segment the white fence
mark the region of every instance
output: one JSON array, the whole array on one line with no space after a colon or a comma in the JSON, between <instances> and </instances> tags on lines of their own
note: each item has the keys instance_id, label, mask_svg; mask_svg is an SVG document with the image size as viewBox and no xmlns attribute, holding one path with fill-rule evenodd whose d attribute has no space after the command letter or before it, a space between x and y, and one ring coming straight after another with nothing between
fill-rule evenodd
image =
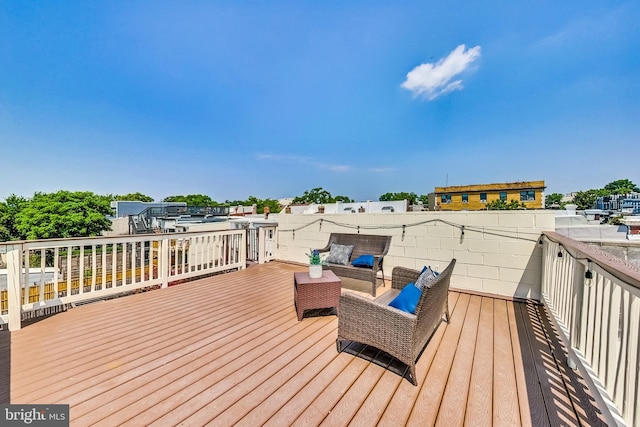
<instances>
[{"instance_id":1,"label":"white fence","mask_svg":"<svg viewBox=\"0 0 640 427\"><path fill-rule=\"evenodd\" d=\"M600 390L600 395L595 397L599 400L600 406L609 408L608 425L640 425L639 384L640 362L639 358L640 348L639 338L640 326L640 268L593 247L555 233L545 232L543 239L543 269L542 292L545 303L552 314L570 354L570 366L575 364L587 381L592 391Z\"/></svg>"},{"instance_id":2,"label":"white fence","mask_svg":"<svg viewBox=\"0 0 640 427\"><path fill-rule=\"evenodd\" d=\"M153 286L166 287L172 282L228 270L246 268L246 230L229 230L225 231L143 235L1 243L0 250L6 257L7 271L6 280L0 286L0 323L8 324L11 331L19 329L23 315L37 311L54 310L67 304L102 298Z\"/></svg>"}]
</instances>

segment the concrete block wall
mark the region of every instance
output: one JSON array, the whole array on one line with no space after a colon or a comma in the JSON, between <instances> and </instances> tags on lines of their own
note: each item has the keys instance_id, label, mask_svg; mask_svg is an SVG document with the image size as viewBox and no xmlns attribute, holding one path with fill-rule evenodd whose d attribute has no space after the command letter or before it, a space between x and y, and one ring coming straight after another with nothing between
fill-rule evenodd
<instances>
[{"instance_id":1,"label":"concrete block wall","mask_svg":"<svg viewBox=\"0 0 640 427\"><path fill-rule=\"evenodd\" d=\"M542 250L538 242L541 232L554 230L555 219L552 211L533 211L408 212L404 213L350 214L279 215L277 259L306 263L309 249L325 247L331 232L356 233L366 234L393 235L390 251L384 262L385 275L390 277L393 267L398 266L420 269L426 264L441 272L454 256L458 261L450 284L454 288L511 297L540 299L541 280Z\"/></svg>"}]
</instances>

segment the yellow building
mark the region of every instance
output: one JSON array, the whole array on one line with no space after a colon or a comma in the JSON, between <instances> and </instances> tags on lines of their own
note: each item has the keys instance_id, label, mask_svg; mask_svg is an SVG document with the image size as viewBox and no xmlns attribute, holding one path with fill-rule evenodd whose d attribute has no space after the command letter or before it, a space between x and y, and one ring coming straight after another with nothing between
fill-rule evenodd
<instances>
[{"instance_id":1,"label":"yellow building","mask_svg":"<svg viewBox=\"0 0 640 427\"><path fill-rule=\"evenodd\" d=\"M487 203L497 200L504 200L507 204L512 200L524 203L527 209L540 209L544 208L544 197L545 181L529 181L525 182L501 183L459 186L435 187L435 195L436 209L457 211L462 210L485 210Z\"/></svg>"}]
</instances>

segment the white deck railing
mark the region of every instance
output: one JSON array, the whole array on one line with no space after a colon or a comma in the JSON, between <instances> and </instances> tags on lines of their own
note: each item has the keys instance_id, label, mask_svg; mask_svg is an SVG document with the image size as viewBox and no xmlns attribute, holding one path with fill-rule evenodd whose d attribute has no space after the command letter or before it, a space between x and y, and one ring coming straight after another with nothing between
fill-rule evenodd
<instances>
[{"instance_id":1,"label":"white deck railing","mask_svg":"<svg viewBox=\"0 0 640 427\"><path fill-rule=\"evenodd\" d=\"M277 247L277 226L261 226L260 227L247 229L247 258L260 264L262 264L274 260Z\"/></svg>"},{"instance_id":2,"label":"white deck railing","mask_svg":"<svg viewBox=\"0 0 640 427\"><path fill-rule=\"evenodd\" d=\"M542 238L543 250L543 268L542 291L544 301L552 314L566 346L570 348L569 365L579 368L591 390L601 392L597 398L601 406L610 408L609 414L605 414L610 425L640 425L640 374L639 344L640 322L640 268L594 247L551 232L545 232Z\"/></svg>"},{"instance_id":3,"label":"white deck railing","mask_svg":"<svg viewBox=\"0 0 640 427\"><path fill-rule=\"evenodd\" d=\"M23 314L40 310L54 309L65 305L109 296L152 286L165 287L172 282L232 269L241 269L246 267L246 230L229 230L225 231L121 236L78 239L66 239L0 243L0 252L6 255L7 268L6 283L0 283L0 323L8 324L10 330L19 330Z\"/></svg>"}]
</instances>

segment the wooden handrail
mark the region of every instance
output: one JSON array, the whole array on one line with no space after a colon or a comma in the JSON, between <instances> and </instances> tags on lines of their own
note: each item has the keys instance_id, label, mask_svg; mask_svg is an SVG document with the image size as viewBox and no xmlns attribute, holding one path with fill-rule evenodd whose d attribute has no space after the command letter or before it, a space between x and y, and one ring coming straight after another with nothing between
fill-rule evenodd
<instances>
[{"instance_id":1,"label":"wooden handrail","mask_svg":"<svg viewBox=\"0 0 640 427\"><path fill-rule=\"evenodd\" d=\"M603 269L616 278L640 290L640 266L636 265L586 243L580 242L555 232L545 231L541 233L552 241L558 243L576 258L588 259L597 264Z\"/></svg>"}]
</instances>

